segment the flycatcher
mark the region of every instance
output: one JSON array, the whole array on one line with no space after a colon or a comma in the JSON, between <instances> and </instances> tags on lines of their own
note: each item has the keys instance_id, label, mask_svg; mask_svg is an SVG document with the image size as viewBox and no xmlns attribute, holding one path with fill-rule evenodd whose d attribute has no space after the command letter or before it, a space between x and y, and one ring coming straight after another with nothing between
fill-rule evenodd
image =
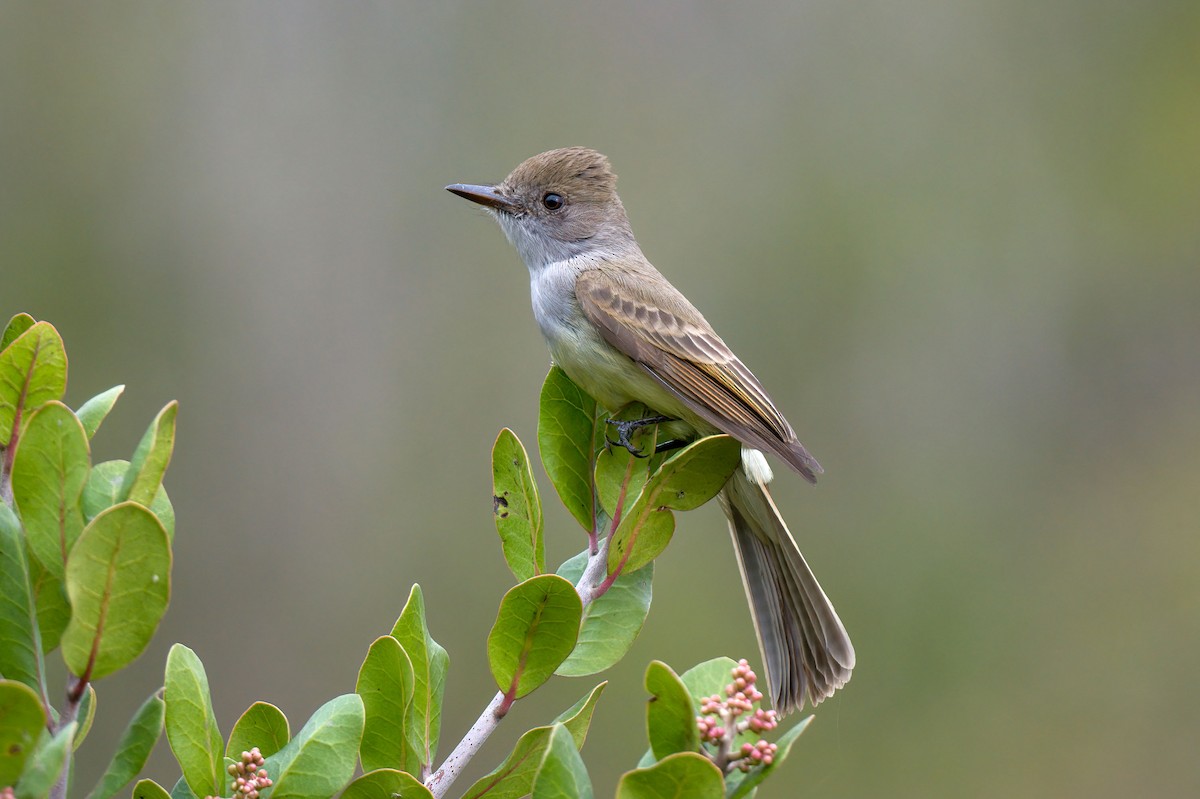
<instances>
[{"instance_id":1,"label":"flycatcher","mask_svg":"<svg viewBox=\"0 0 1200 799\"><path fill-rule=\"evenodd\" d=\"M669 431L676 437L726 433L743 443L742 462L721 493L764 662L772 701L781 714L823 701L848 682L856 658L845 628L798 548L766 487L772 476L763 451L777 455L811 483L822 470L759 383L692 304L645 258L632 232L608 158L594 150L576 147L548 151L524 161L497 185L452 184L446 189L491 211L530 272L533 312L555 361L573 381L611 412L635 400L674 420Z\"/></svg>"}]
</instances>

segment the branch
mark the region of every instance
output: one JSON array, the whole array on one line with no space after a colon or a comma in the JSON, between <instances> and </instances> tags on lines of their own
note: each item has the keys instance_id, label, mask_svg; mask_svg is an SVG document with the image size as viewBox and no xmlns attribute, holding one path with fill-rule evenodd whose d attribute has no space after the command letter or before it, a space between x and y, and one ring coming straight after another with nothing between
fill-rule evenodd
<instances>
[{"instance_id":1,"label":"branch","mask_svg":"<svg viewBox=\"0 0 1200 799\"><path fill-rule=\"evenodd\" d=\"M493 698L470 729L447 758L424 784L437 799L443 797L466 766L494 731L510 708L513 700L503 692L499 692ZM608 545L611 536L606 536L596 548L589 546L588 562L575 588L585 607L605 592L601 588L606 581ZM601 519L597 517L597 528L601 527Z\"/></svg>"},{"instance_id":2,"label":"branch","mask_svg":"<svg viewBox=\"0 0 1200 799\"><path fill-rule=\"evenodd\" d=\"M60 718L54 730L55 734L76 719L83 693L86 689L86 680L78 678L76 686L70 686L67 695L67 700ZM66 759L59 777L49 793L49 799L66 799L69 780L72 771L71 764L71 758L74 746L68 746L65 755ZM79 686L83 686L77 692L76 688Z\"/></svg>"},{"instance_id":3,"label":"branch","mask_svg":"<svg viewBox=\"0 0 1200 799\"><path fill-rule=\"evenodd\" d=\"M426 786L436 799L443 797L461 772L496 728L507 711L505 693L498 692L474 724L443 763L426 782Z\"/></svg>"}]
</instances>

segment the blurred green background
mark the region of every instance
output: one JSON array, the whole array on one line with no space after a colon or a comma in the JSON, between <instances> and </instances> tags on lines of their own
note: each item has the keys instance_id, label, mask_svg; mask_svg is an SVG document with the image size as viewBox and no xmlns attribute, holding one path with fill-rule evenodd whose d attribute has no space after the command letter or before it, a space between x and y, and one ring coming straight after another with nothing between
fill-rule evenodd
<instances>
[{"instance_id":1,"label":"blurred green background","mask_svg":"<svg viewBox=\"0 0 1200 799\"><path fill-rule=\"evenodd\" d=\"M414 580L424 585L434 635L451 653L443 754L493 694L483 642L509 582L490 517L490 444L506 424L533 445L537 393L549 359L530 316L526 271L493 223L442 186L500 179L521 159L547 148L584 143L610 155L642 247L758 373L828 473L816 490L781 472L775 494L855 640L860 665L759 796L1176 796L1200 794L1200 43L1200 3L1181 2L813 2L752 3L311 3L14 3L0 9L0 310L52 320L68 343L72 405L120 381L129 388L95 444L97 458L127 457L156 409L178 397L180 436L167 482L179 515L172 608L152 646L133 668L101 684L97 724L76 772L90 786L132 709L159 684L167 646L184 641L205 660L225 731L253 699L278 703L297 725L326 698L350 690L369 642L390 628ZM602 797L644 751L642 670L655 657L682 669L715 655L758 657L722 518L714 507L687 515L659 567L654 609L637 646L613 674L584 754ZM468 776L496 764L523 728L545 722L593 684L559 679L519 704ZM566 512L548 500L550 556L558 563L583 541ZM170 782L178 775L161 743L150 774Z\"/></svg>"}]
</instances>

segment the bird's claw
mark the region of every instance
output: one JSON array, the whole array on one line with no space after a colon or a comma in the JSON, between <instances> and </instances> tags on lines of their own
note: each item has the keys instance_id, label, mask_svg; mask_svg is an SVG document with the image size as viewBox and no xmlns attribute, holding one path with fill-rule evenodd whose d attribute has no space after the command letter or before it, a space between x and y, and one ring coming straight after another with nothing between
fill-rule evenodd
<instances>
[{"instance_id":1,"label":"bird's claw","mask_svg":"<svg viewBox=\"0 0 1200 799\"><path fill-rule=\"evenodd\" d=\"M634 433L641 428L673 420L669 417L663 416L654 416L640 419L627 420L607 419L606 423L614 427L619 435L616 442L608 441L622 447L635 457L644 458L649 456L633 445L631 438Z\"/></svg>"}]
</instances>

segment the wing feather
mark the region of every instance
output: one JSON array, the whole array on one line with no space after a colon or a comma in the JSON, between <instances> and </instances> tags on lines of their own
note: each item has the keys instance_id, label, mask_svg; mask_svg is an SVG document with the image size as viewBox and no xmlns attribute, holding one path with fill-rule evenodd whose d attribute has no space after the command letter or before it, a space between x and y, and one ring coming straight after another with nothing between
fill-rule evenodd
<instances>
[{"instance_id":1,"label":"wing feather","mask_svg":"<svg viewBox=\"0 0 1200 799\"><path fill-rule=\"evenodd\" d=\"M593 269L578 275L574 292L582 310L608 343L635 361L702 419L749 445L775 453L812 482L822 469L797 439L794 430L772 402L759 381L718 336L693 306L672 287L666 299L671 309L649 297L643 282L620 280L607 270Z\"/></svg>"}]
</instances>

